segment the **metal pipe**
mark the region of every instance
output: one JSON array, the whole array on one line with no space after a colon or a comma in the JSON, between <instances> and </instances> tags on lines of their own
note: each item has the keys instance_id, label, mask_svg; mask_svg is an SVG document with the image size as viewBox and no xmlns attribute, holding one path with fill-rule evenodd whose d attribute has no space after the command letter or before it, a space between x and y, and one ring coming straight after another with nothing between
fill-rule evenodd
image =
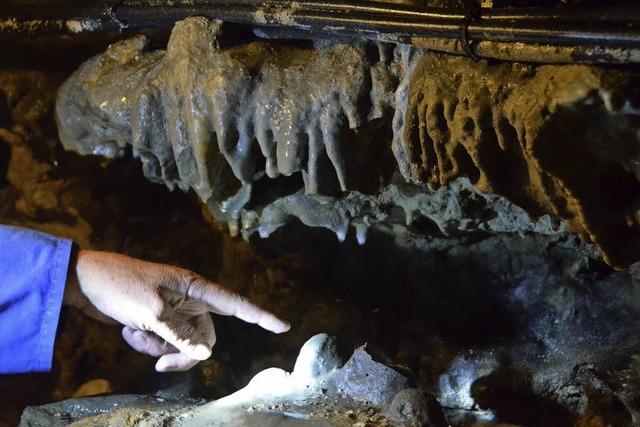
<instances>
[{"instance_id":1,"label":"metal pipe","mask_svg":"<svg viewBox=\"0 0 640 427\"><path fill-rule=\"evenodd\" d=\"M152 7L140 1L126 0L114 8L83 6L52 7L0 6L0 35L59 33L73 33L91 31L111 31L120 29L169 28L177 21L190 16L203 16L243 24L266 27L290 28L296 32L307 31L312 35L317 33L416 45L460 54L465 50L459 37L463 27L480 55L500 59L552 62L640 63L640 8L535 8L483 9L478 20L468 20L464 13L459 11L366 1L339 2L260 0L199 1L195 6L176 5L170 2L155 1Z\"/></svg>"}]
</instances>

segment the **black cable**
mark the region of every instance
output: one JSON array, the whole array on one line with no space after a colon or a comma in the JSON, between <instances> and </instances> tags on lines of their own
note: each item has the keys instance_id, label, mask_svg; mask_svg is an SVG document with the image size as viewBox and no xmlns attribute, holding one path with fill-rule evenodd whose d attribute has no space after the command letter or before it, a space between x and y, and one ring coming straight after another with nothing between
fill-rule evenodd
<instances>
[{"instance_id":1,"label":"black cable","mask_svg":"<svg viewBox=\"0 0 640 427\"><path fill-rule=\"evenodd\" d=\"M469 35L469 26L473 21L477 21L481 19L481 8L475 0L462 0L462 5L465 16L462 24L460 28L460 42L465 53L476 62L480 61L480 56L475 52L472 41Z\"/></svg>"},{"instance_id":2,"label":"black cable","mask_svg":"<svg viewBox=\"0 0 640 427\"><path fill-rule=\"evenodd\" d=\"M87 31L110 31L122 29L119 23L125 23L129 29L155 28L170 28L177 21L190 16L205 16L237 23L282 28L351 37L419 45L429 43L438 47L438 42L462 39L461 54L470 47L469 41L473 40L476 47L483 43L498 46L518 43L524 45L557 47L568 52L566 61L597 62L621 63L640 62L640 7L614 8L538 8L482 9L481 20L467 12L369 1L323 2L315 0L301 0L294 2L278 0L219 0L199 1L196 6L175 5L173 1L154 1L153 6L134 0L125 0L111 11L116 16L107 16L100 7L52 7L0 6L0 35L57 32L62 33L76 31L80 28ZM77 21L88 25L65 25L71 21ZM520 55L514 49L501 55ZM548 50L540 54L543 58L551 55ZM2 25L10 20L18 25Z\"/></svg>"}]
</instances>

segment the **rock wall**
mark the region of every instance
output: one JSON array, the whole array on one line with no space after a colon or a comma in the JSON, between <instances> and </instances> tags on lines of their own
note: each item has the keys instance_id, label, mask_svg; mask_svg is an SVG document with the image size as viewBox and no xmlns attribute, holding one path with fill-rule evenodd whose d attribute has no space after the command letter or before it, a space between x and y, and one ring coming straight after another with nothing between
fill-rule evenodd
<instances>
[{"instance_id":1,"label":"rock wall","mask_svg":"<svg viewBox=\"0 0 640 427\"><path fill-rule=\"evenodd\" d=\"M342 240L352 224L361 237L368 228L390 220L385 207L404 204L403 199L381 200L380 195L389 193L395 169L406 181L434 189L463 176L482 191L502 195L537 219L545 214L564 221L580 238L597 246L611 265L623 268L639 258L640 246L637 201L640 191L636 164L639 134L637 78L633 73L592 67L475 63L464 58L443 56L401 46L323 42L296 46L260 41L222 46L221 25L202 18L190 18L176 25L166 51L147 52L144 36L115 44L82 66L62 87L57 102L59 133L64 146L80 153L119 157L129 145L142 162L144 173L152 181L165 183L169 188L194 189L216 218L228 223L232 234L258 232L263 238L294 217L309 225L331 228Z\"/></svg>"}]
</instances>

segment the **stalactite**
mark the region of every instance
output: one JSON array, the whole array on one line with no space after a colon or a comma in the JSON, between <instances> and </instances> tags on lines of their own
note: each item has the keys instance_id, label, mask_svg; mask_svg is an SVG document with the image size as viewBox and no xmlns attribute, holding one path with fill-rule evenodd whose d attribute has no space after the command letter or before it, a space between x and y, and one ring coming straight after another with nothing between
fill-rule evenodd
<instances>
[{"instance_id":1,"label":"stalactite","mask_svg":"<svg viewBox=\"0 0 640 427\"><path fill-rule=\"evenodd\" d=\"M356 228L358 241L364 243L367 226L386 221L387 216L368 215L382 203L377 195L391 191L389 175L383 176L379 165L397 161L397 168L406 181L430 187L421 189L427 194L466 176L480 191L501 195L525 209L534 219L547 213L566 222L570 229L602 250L608 263L621 267L637 260L640 253L640 222L637 207L640 185L634 160L638 155L638 96L628 91L633 73L585 66L545 66L475 63L465 58L441 56L414 48L326 41L295 47L260 41L221 48L217 42L222 24L194 17L176 24L166 51L148 52L144 36L114 44L103 54L89 61L61 87L56 110L62 144L83 154L121 155L129 144L142 161L145 176L173 188L194 189L218 219L229 223L232 234L257 232L264 237L294 216L309 225L327 227L343 241L351 224ZM250 209L257 180L299 176L299 187ZM391 203L401 205L405 200L401 197Z\"/></svg>"}]
</instances>

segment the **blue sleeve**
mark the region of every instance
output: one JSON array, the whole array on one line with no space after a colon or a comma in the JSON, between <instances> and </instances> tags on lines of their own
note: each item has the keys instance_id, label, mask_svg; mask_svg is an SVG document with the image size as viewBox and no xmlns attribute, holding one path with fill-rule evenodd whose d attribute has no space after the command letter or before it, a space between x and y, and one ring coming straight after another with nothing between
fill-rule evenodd
<instances>
[{"instance_id":1,"label":"blue sleeve","mask_svg":"<svg viewBox=\"0 0 640 427\"><path fill-rule=\"evenodd\" d=\"M54 343L62 302L72 244L69 240L57 238L40 232L0 225L0 374L50 371L52 363Z\"/></svg>"}]
</instances>

